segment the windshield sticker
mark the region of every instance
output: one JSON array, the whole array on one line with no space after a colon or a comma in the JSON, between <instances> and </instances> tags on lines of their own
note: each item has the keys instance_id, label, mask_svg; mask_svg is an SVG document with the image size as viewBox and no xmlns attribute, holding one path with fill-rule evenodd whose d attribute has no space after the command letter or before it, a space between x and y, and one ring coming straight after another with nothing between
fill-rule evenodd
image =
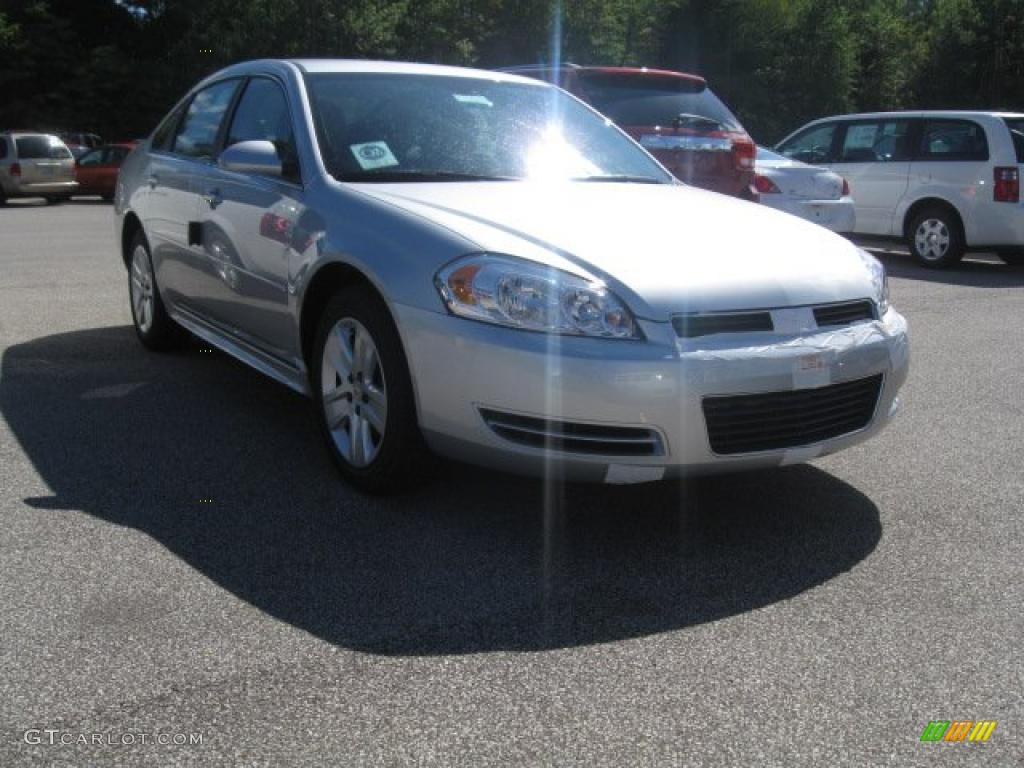
<instances>
[{"instance_id":1,"label":"windshield sticker","mask_svg":"<svg viewBox=\"0 0 1024 768\"><path fill-rule=\"evenodd\" d=\"M382 141L377 141L350 145L350 148L361 168L367 170L395 166L399 164L397 160L386 143Z\"/></svg>"},{"instance_id":2,"label":"windshield sticker","mask_svg":"<svg viewBox=\"0 0 1024 768\"><path fill-rule=\"evenodd\" d=\"M455 93L453 96L455 100L461 103L482 105L488 107L493 107L493 103L486 97L482 95L470 94L463 94Z\"/></svg>"}]
</instances>

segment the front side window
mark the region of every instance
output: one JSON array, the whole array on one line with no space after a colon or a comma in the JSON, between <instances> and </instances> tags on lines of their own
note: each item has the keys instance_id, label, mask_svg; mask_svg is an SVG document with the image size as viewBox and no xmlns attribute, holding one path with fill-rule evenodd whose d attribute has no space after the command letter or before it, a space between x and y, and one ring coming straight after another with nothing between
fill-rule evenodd
<instances>
[{"instance_id":1,"label":"front side window","mask_svg":"<svg viewBox=\"0 0 1024 768\"><path fill-rule=\"evenodd\" d=\"M611 123L561 91L550 86L449 76L360 73L318 73L307 75L318 144L328 170L336 179L352 181L425 181L479 179L623 179L672 184L672 177Z\"/></svg>"},{"instance_id":2,"label":"front side window","mask_svg":"<svg viewBox=\"0 0 1024 768\"><path fill-rule=\"evenodd\" d=\"M248 83L236 109L228 135L227 146L244 141L263 140L273 142L282 161L283 174L286 179L295 180L299 179L297 155L288 104L284 93L278 84L268 78L254 78Z\"/></svg>"},{"instance_id":3,"label":"front side window","mask_svg":"<svg viewBox=\"0 0 1024 768\"><path fill-rule=\"evenodd\" d=\"M97 149L88 152L79 159L79 165L84 167L104 164L104 150Z\"/></svg>"},{"instance_id":4,"label":"front side window","mask_svg":"<svg viewBox=\"0 0 1024 768\"><path fill-rule=\"evenodd\" d=\"M910 159L907 141L909 122L905 120L879 120L875 121L853 122L847 123L845 132L837 163L891 162Z\"/></svg>"},{"instance_id":5,"label":"front side window","mask_svg":"<svg viewBox=\"0 0 1024 768\"><path fill-rule=\"evenodd\" d=\"M809 128L781 144L777 148L780 153L786 157L801 162L812 164L826 163L834 161L832 149L836 128L836 123L829 123Z\"/></svg>"},{"instance_id":6,"label":"front side window","mask_svg":"<svg viewBox=\"0 0 1024 768\"><path fill-rule=\"evenodd\" d=\"M171 150L175 132L178 125L184 112L185 107L183 104L173 111L164 118L154 132L151 144L153 150L167 151Z\"/></svg>"},{"instance_id":7,"label":"front side window","mask_svg":"<svg viewBox=\"0 0 1024 768\"><path fill-rule=\"evenodd\" d=\"M975 122L964 120L924 120L918 156L920 160L979 161L986 161L989 157L987 142L983 128Z\"/></svg>"},{"instance_id":8,"label":"front side window","mask_svg":"<svg viewBox=\"0 0 1024 768\"><path fill-rule=\"evenodd\" d=\"M219 129L229 105L238 86L238 80L229 80L212 85L198 92L190 103L173 142L173 152L190 157L201 159L212 159L214 155Z\"/></svg>"},{"instance_id":9,"label":"front side window","mask_svg":"<svg viewBox=\"0 0 1024 768\"><path fill-rule=\"evenodd\" d=\"M110 147L107 149L106 162L113 164L120 164L127 156L130 151L127 147Z\"/></svg>"}]
</instances>

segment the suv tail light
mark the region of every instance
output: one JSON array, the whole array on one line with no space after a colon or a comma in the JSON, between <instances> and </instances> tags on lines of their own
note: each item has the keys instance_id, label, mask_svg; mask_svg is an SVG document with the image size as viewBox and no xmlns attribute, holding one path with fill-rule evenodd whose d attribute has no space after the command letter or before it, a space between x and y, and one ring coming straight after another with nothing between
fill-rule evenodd
<instances>
[{"instance_id":1,"label":"suv tail light","mask_svg":"<svg viewBox=\"0 0 1024 768\"><path fill-rule=\"evenodd\" d=\"M756 147L753 141L749 137L734 138L732 141L732 151L735 167L739 170L750 170L754 168L756 152Z\"/></svg>"},{"instance_id":2,"label":"suv tail light","mask_svg":"<svg viewBox=\"0 0 1024 768\"><path fill-rule=\"evenodd\" d=\"M769 178L759 174L754 175L753 185L754 189L760 194L776 194L781 192L778 186Z\"/></svg>"},{"instance_id":3,"label":"suv tail light","mask_svg":"<svg viewBox=\"0 0 1024 768\"><path fill-rule=\"evenodd\" d=\"M1015 203L1019 202L1020 195L1019 174L1019 168L1010 166L1012 167L994 167L994 201L999 202L1008 202Z\"/></svg>"},{"instance_id":4,"label":"suv tail light","mask_svg":"<svg viewBox=\"0 0 1024 768\"><path fill-rule=\"evenodd\" d=\"M849 183L844 177L842 180L842 189L841 196L845 197L851 195L851 189Z\"/></svg>"},{"instance_id":5,"label":"suv tail light","mask_svg":"<svg viewBox=\"0 0 1024 768\"><path fill-rule=\"evenodd\" d=\"M20 177L22 172L21 168L19 163L16 162L11 165L9 170L10 176L15 177Z\"/></svg>"}]
</instances>

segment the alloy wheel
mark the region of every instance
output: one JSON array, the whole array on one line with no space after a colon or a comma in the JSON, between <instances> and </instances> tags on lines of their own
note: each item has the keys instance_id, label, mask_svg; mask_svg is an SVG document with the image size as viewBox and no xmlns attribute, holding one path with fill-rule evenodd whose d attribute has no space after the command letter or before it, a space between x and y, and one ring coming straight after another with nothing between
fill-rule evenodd
<instances>
[{"instance_id":1,"label":"alloy wheel","mask_svg":"<svg viewBox=\"0 0 1024 768\"><path fill-rule=\"evenodd\" d=\"M386 385L377 347L366 327L353 318L343 318L334 325L324 343L321 371L321 399L327 427L340 455L354 467L365 467L371 463L379 452L386 430L388 402Z\"/></svg>"},{"instance_id":2,"label":"alloy wheel","mask_svg":"<svg viewBox=\"0 0 1024 768\"><path fill-rule=\"evenodd\" d=\"M150 259L144 246L138 244L133 253L131 271L131 296L136 324L141 332L145 334L149 331L152 325L154 316L154 279Z\"/></svg>"},{"instance_id":3,"label":"alloy wheel","mask_svg":"<svg viewBox=\"0 0 1024 768\"><path fill-rule=\"evenodd\" d=\"M939 219L929 218L920 222L915 234L914 242L918 255L928 261L938 261L946 254L950 245L950 233L947 224Z\"/></svg>"}]
</instances>

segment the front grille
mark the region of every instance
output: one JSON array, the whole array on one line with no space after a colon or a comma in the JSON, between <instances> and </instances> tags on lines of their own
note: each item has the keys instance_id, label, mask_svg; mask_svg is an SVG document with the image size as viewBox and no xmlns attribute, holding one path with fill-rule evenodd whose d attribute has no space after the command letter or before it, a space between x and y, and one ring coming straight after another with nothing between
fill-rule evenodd
<instances>
[{"instance_id":1,"label":"front grille","mask_svg":"<svg viewBox=\"0 0 1024 768\"><path fill-rule=\"evenodd\" d=\"M717 313L676 315L672 319L673 326L678 336L685 338L690 338L719 333L736 333L774 330L771 316L768 311Z\"/></svg>"},{"instance_id":2,"label":"front grille","mask_svg":"<svg viewBox=\"0 0 1024 768\"><path fill-rule=\"evenodd\" d=\"M640 427L621 427L549 420L481 408L481 414L489 428L502 438L522 445L559 451L608 456L648 456L661 455L663 450L662 442L656 430Z\"/></svg>"},{"instance_id":3,"label":"front grille","mask_svg":"<svg viewBox=\"0 0 1024 768\"><path fill-rule=\"evenodd\" d=\"M819 327L849 325L874 319L874 309L872 303L866 300L848 302L818 306L813 309L816 322Z\"/></svg>"},{"instance_id":4,"label":"front grille","mask_svg":"<svg viewBox=\"0 0 1024 768\"><path fill-rule=\"evenodd\" d=\"M811 444L857 431L867 426L873 415L882 384L882 374L871 377L818 388L750 395L707 397L703 399L703 408L711 448L717 454L735 454L789 448Z\"/></svg>"}]
</instances>

